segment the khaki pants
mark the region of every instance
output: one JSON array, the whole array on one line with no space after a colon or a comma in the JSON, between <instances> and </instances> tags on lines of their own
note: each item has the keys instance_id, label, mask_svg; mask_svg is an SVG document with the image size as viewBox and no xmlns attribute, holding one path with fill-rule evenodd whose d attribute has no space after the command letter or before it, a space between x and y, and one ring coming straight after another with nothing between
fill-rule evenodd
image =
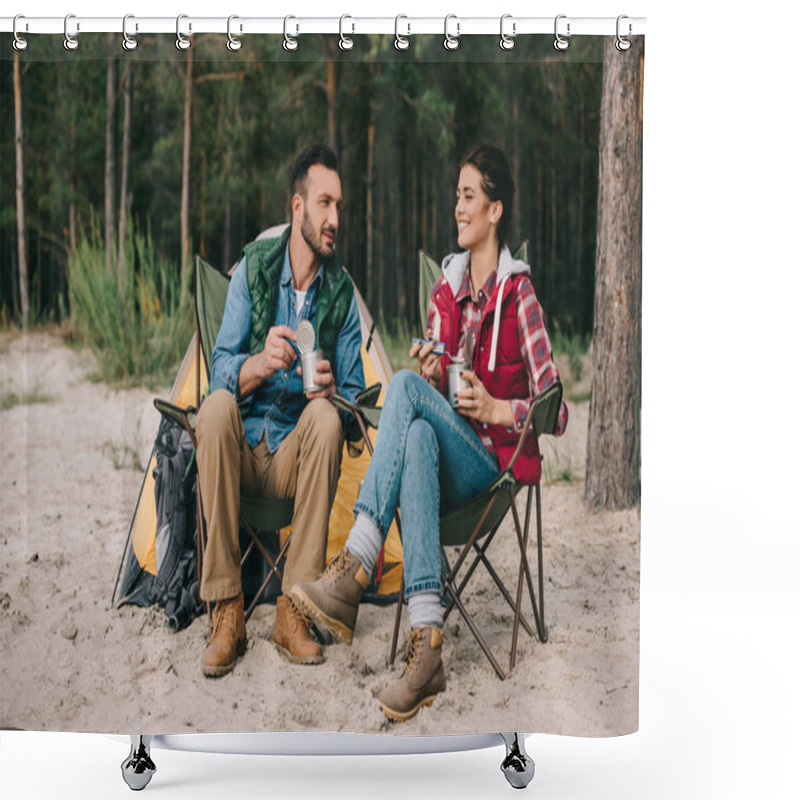
<instances>
[{"instance_id":1,"label":"khaki pants","mask_svg":"<svg viewBox=\"0 0 800 800\"><path fill-rule=\"evenodd\" d=\"M247 441L236 398L226 390L216 390L204 401L197 418L197 468L207 528L207 538L200 589L201 600L214 601L235 597L242 591L238 517L241 492L279 498L295 497L291 539L283 576L283 588L286 593L296 582L315 580L324 569L329 517L339 477L343 442L343 430L337 411L327 399L314 399L307 404L294 428L282 442L275 454L270 454L264 440L252 449Z\"/></svg>"}]
</instances>

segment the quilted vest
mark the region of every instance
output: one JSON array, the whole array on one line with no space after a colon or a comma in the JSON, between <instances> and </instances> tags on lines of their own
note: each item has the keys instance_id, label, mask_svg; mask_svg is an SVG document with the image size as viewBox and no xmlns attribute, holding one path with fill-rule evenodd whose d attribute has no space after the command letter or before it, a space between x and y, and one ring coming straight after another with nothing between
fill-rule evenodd
<instances>
[{"instance_id":1,"label":"quilted vest","mask_svg":"<svg viewBox=\"0 0 800 800\"><path fill-rule=\"evenodd\" d=\"M477 339L474 354L474 371L492 397L503 399L520 399L530 396L529 380L519 343L516 304L517 287L526 274L511 275L505 282L499 282L487 303ZM446 353L442 360L443 391L446 391L446 367L450 360L449 354L457 352L461 328L461 306L457 304L451 288L446 280L441 279L433 289L433 299L441 319L439 338L445 343ZM506 470L519 440L519 432L504 426L478 422L471 419L473 427L479 436L486 434L491 438L501 468ZM536 439L529 434L524 447L514 466L513 472L518 481L527 484L537 484L541 476L541 458ZM493 327L498 307L500 315L495 370L489 369ZM502 299L497 296L501 287L503 291Z\"/></svg>"},{"instance_id":2,"label":"quilted vest","mask_svg":"<svg viewBox=\"0 0 800 800\"><path fill-rule=\"evenodd\" d=\"M284 259L284 255L291 231L291 225L277 238L253 241L244 247L243 254L246 259L247 280L251 301L251 330L248 348L250 355L263 351L267 334L275 319L279 289L279 281ZM317 347L323 350L324 357L329 360L335 373L335 357L338 334L347 317L354 294L353 285L335 254L324 262L323 280L318 290L316 302L316 327Z\"/></svg>"}]
</instances>

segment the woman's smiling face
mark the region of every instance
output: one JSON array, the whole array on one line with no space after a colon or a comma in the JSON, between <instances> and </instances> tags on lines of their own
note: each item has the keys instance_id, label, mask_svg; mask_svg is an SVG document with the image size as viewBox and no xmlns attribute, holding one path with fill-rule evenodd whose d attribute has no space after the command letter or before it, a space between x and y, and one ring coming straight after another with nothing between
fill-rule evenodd
<instances>
[{"instance_id":1,"label":"woman's smiling face","mask_svg":"<svg viewBox=\"0 0 800 800\"><path fill-rule=\"evenodd\" d=\"M482 174L473 164L466 164L461 168L458 185L455 214L458 230L458 245L466 249L472 249L496 234L496 225L502 214L502 203L498 201L490 201L482 186Z\"/></svg>"}]
</instances>

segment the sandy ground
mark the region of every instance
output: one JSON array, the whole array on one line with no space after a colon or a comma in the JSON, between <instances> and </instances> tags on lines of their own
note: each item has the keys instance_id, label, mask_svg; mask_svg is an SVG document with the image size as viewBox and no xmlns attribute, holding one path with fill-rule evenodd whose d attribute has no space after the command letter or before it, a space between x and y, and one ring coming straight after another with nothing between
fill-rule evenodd
<instances>
[{"instance_id":1,"label":"sandy ground","mask_svg":"<svg viewBox=\"0 0 800 800\"><path fill-rule=\"evenodd\" d=\"M26 401L0 411L0 727L21 729L129 733L230 732L312 730L408 734L448 734L514 730L595 736L629 733L638 727L640 511L587 513L582 504L588 402L573 404L566 436L546 443L547 462L572 471L572 481L551 482L542 488L548 643L522 635L515 670L509 679L501 682L456 613L445 624L446 692L409 723L388 723L374 698L392 675L387 664L394 609L363 605L353 645L326 647L327 663L315 667L287 665L270 642L275 606L260 605L248 624L249 648L232 673L219 680L204 679L199 669L208 626L204 617L177 634L170 633L160 609L110 608L111 595L130 520L158 421L150 390L116 390L87 379L93 360L50 334L0 335L0 392L5 399L14 393ZM471 607L500 654L510 641L499 623L509 623L509 614L484 571L480 570ZM493 544L498 570L510 584L517 574L511 547L499 547ZM501 534L514 535L508 520ZM30 403L31 394L47 401Z\"/></svg>"}]
</instances>

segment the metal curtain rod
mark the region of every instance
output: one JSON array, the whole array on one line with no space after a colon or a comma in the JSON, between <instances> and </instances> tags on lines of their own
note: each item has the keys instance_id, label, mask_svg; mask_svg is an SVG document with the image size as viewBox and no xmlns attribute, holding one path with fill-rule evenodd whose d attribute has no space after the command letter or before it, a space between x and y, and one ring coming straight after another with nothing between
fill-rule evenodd
<instances>
[{"instance_id":1,"label":"metal curtain rod","mask_svg":"<svg viewBox=\"0 0 800 800\"><path fill-rule=\"evenodd\" d=\"M532 34L559 34L564 37L576 35L609 35L636 36L645 34L645 17L598 18L561 16L553 17L517 17L507 14L502 17L460 17L452 14L445 17L422 17L401 15L397 17L304 17L300 16L272 17L202 17L182 14L178 17L139 17L127 14L123 25L123 17L89 17L70 14L65 17L41 17L18 15L14 16L0 16L0 33L35 34L58 34L76 37L85 34L108 33L124 33L130 36L145 34L180 34L185 37L197 33L215 33L239 36L261 34L300 36L304 34L334 34L338 35L381 34L408 36L431 34L448 34L452 37L486 34L504 34L509 37Z\"/></svg>"}]
</instances>

